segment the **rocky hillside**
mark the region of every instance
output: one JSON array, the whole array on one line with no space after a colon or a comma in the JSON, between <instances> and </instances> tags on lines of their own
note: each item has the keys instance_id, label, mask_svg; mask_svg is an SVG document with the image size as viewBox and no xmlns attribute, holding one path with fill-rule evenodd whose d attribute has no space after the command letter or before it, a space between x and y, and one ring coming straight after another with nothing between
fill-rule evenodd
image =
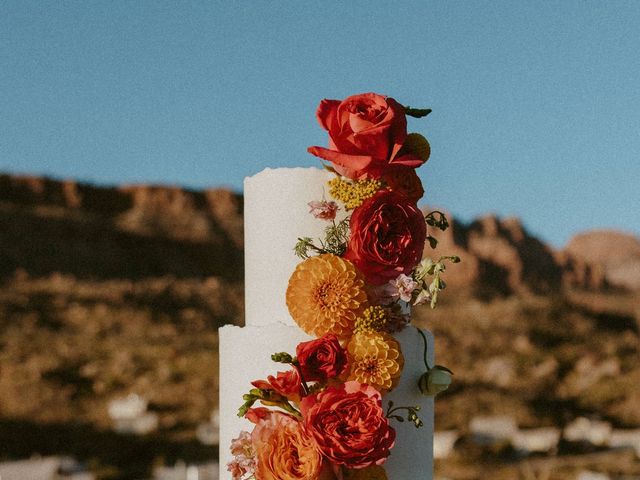
<instances>
[{"instance_id":1,"label":"rocky hillside","mask_svg":"<svg viewBox=\"0 0 640 480\"><path fill-rule=\"evenodd\" d=\"M10 275L19 268L36 277L55 272L70 274L80 278L127 278L132 279L168 275L184 278L198 278L217 276L232 280L241 279L243 233L242 218L242 197L227 190L211 190L196 192L170 187L134 186L106 188L67 182L59 182L41 178L0 175L0 265L0 275Z\"/></svg>"},{"instance_id":2,"label":"rocky hillside","mask_svg":"<svg viewBox=\"0 0 640 480\"><path fill-rule=\"evenodd\" d=\"M129 186L109 188L43 178L0 175L0 275L11 275L18 269L36 277L56 272L69 274L81 278L125 278L134 279L168 275L184 278L220 277L231 280L242 280L242 196L226 190L216 189L199 192L164 186ZM577 235L564 251L555 251L528 233L518 219L487 216L465 225L452 218L450 230L436 235L440 241L438 252L460 255L465 260L447 277L451 286L471 287L480 294L489 293L511 294L520 292L549 293L566 286L598 290L613 286L630 289L640 289L640 239L618 232L593 232ZM434 255L427 247L425 254Z\"/></svg>"},{"instance_id":3,"label":"rocky hillside","mask_svg":"<svg viewBox=\"0 0 640 480\"><path fill-rule=\"evenodd\" d=\"M149 186L100 187L41 178L0 175L0 446L0 458L68 453L89 462L102 478L144 478L153 463L216 457L216 450L197 443L195 432L217 406L217 327L223 324L243 322L243 228L241 196L226 190L190 191L173 187ZM581 414L606 419L619 427L640 426L640 399L637 394L640 310L639 238L615 232L593 232L575 237L564 251L555 251L530 234L517 219L487 216L465 225L451 218L451 229L433 234L439 239L438 250L425 249L427 256L458 254L464 260L444 273L449 286L438 309L416 311L416 321L436 332L438 357L456 372L456 385L437 402L438 428L464 430L475 414L509 414L523 427L561 424ZM132 393L142 395L158 418L157 433L143 437L115 434L108 413L109 401ZM474 466L461 465L464 475L447 472L449 478L478 478L492 476L497 463L480 475L469 473Z\"/></svg>"},{"instance_id":4,"label":"rocky hillside","mask_svg":"<svg viewBox=\"0 0 640 480\"><path fill-rule=\"evenodd\" d=\"M608 284L631 290L640 290L640 239L630 234L616 231L602 230L583 233L572 238L566 248L567 254L576 259L590 265L598 265L601 269L601 276Z\"/></svg>"}]
</instances>

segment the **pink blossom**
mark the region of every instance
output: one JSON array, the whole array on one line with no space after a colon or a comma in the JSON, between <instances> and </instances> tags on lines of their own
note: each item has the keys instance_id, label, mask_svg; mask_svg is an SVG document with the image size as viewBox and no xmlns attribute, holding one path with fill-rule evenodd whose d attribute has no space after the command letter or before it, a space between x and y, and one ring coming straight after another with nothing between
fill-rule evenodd
<instances>
[{"instance_id":1,"label":"pink blossom","mask_svg":"<svg viewBox=\"0 0 640 480\"><path fill-rule=\"evenodd\" d=\"M241 462L236 458L227 464L227 470L231 473L233 480L239 480L249 472L241 465Z\"/></svg>"},{"instance_id":2,"label":"pink blossom","mask_svg":"<svg viewBox=\"0 0 640 480\"><path fill-rule=\"evenodd\" d=\"M331 220L335 219L337 210L339 209L338 205L333 201L328 201L323 200L321 201L312 201L307 204L310 208L309 214L310 212L316 218L326 220Z\"/></svg>"},{"instance_id":3,"label":"pink blossom","mask_svg":"<svg viewBox=\"0 0 640 480\"><path fill-rule=\"evenodd\" d=\"M388 282L391 288L389 290L393 292L391 296L395 298L399 298L404 301L407 302L411 301L412 294L414 290L418 287L418 283L416 282L410 277L404 274L400 274L397 278Z\"/></svg>"},{"instance_id":4,"label":"pink blossom","mask_svg":"<svg viewBox=\"0 0 640 480\"><path fill-rule=\"evenodd\" d=\"M251 434L246 431L241 431L238 438L232 440L230 448L232 455L236 456L246 454L251 451Z\"/></svg>"},{"instance_id":5,"label":"pink blossom","mask_svg":"<svg viewBox=\"0 0 640 480\"><path fill-rule=\"evenodd\" d=\"M414 290L419 287L417 282L416 282L410 277L404 274L400 274L398 277L381 285L372 287L370 293L375 301L382 304L388 304L400 299L406 302L410 301Z\"/></svg>"},{"instance_id":6,"label":"pink blossom","mask_svg":"<svg viewBox=\"0 0 640 480\"><path fill-rule=\"evenodd\" d=\"M244 478L249 478L254 475L256 468L256 454L253 446L251 434L245 431L241 431L239 437L232 440L230 449L234 459L227 464L227 469L232 475L233 480L241 480Z\"/></svg>"}]
</instances>

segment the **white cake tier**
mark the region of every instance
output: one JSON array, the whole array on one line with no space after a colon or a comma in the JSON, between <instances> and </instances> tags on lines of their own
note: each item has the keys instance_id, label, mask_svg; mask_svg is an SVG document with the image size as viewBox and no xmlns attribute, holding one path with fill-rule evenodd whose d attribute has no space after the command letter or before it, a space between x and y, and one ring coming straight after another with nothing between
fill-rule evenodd
<instances>
[{"instance_id":1,"label":"white cake tier","mask_svg":"<svg viewBox=\"0 0 640 480\"><path fill-rule=\"evenodd\" d=\"M287 369L285 365L273 363L269 357L276 352L284 351L294 354L297 344L311 339L295 323L288 314L285 298L289 279L301 259L295 256L293 249L299 237L323 238L327 223L311 216L307 202L324 199L329 200L327 182L334 177L331 173L314 168L295 168L291 169L267 169L252 177L245 179L244 190L245 212L245 327L225 326L219 330L220 376L220 480L230 480L231 476L225 466L232 458L228 447L242 430L250 431L253 424L235 415L243 401L242 396L251 389L250 382ZM389 400L393 400L396 406L421 406L420 416L425 425L417 430L412 423L391 421L397 433L396 443L385 466L389 480L431 480L433 452L433 399L422 396L417 385L418 379L425 371L423 360L423 339L413 326L395 335L401 346L406 361L399 385L382 400L385 409ZM430 361L433 362L433 338L428 334ZM338 220L344 216L346 212L339 212Z\"/></svg>"},{"instance_id":2,"label":"white cake tier","mask_svg":"<svg viewBox=\"0 0 640 480\"><path fill-rule=\"evenodd\" d=\"M284 351L294 354L297 343L311 339L298 328L276 322L266 326L250 326L246 327L226 326L219 329L220 359L220 480L231 480L231 475L226 469L226 465L232 458L229 449L231 442L242 430L251 431L253 424L236 416L237 410L243 402L242 395L251 389L250 382L287 369L286 365L274 363L269 359L272 353ZM417 384L419 378L425 371L423 360L423 339L414 327L408 327L394 336L400 343L405 359L405 364L400 383L392 392L383 398L383 406L386 410L388 400L393 400L396 406L421 406L419 414L425 425L418 429L411 423L391 420L392 426L396 429L397 439L390 456L384 465L389 480L431 480L433 457L433 399L420 394ZM429 360L433 363L433 337L426 331L429 344Z\"/></svg>"},{"instance_id":3,"label":"white cake tier","mask_svg":"<svg viewBox=\"0 0 640 480\"><path fill-rule=\"evenodd\" d=\"M324 238L324 231L328 223L313 217L309 212L308 202L323 199L329 200L327 182L335 176L329 172L315 168L281 168L266 169L244 181L245 300L245 326L269 325L279 321L294 327L294 322L288 314L285 297L289 279L301 259L293 253L298 237Z\"/></svg>"}]
</instances>

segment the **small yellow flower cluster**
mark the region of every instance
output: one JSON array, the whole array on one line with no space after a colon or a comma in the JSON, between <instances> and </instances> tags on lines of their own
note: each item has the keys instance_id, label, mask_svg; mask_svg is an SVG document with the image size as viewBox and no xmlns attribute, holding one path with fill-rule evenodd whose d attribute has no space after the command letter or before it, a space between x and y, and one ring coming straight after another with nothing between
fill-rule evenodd
<instances>
[{"instance_id":1,"label":"small yellow flower cluster","mask_svg":"<svg viewBox=\"0 0 640 480\"><path fill-rule=\"evenodd\" d=\"M384 331L386 328L388 320L388 313L382 306L371 306L364 309L362 316L358 317L355 322L354 333L377 332Z\"/></svg>"},{"instance_id":2,"label":"small yellow flower cluster","mask_svg":"<svg viewBox=\"0 0 640 480\"><path fill-rule=\"evenodd\" d=\"M350 181L344 180L340 177L336 177L328 182L330 188L329 192L332 197L340 201L344 204L346 210L352 210L358 207L367 199L373 196L382 186L381 180L362 180Z\"/></svg>"}]
</instances>

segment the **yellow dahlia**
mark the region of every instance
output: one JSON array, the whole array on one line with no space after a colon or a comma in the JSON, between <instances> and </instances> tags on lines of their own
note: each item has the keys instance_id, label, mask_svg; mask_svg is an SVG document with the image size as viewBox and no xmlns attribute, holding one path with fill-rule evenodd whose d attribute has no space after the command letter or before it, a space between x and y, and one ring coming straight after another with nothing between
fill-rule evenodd
<instances>
[{"instance_id":1,"label":"yellow dahlia","mask_svg":"<svg viewBox=\"0 0 640 480\"><path fill-rule=\"evenodd\" d=\"M368 330L354 334L347 346L350 369L348 380L353 380L370 385L382 392L391 391L398 383L404 363L404 358L402 354L400 345L390 334Z\"/></svg>"},{"instance_id":2,"label":"yellow dahlia","mask_svg":"<svg viewBox=\"0 0 640 480\"><path fill-rule=\"evenodd\" d=\"M309 258L298 265L290 278L286 294L286 302L291 316L305 333L319 337L331 333L342 338L349 336L353 330L357 318L361 316L367 305L367 298L363 281L352 263L340 257L330 254L323 254L318 256Z\"/></svg>"}]
</instances>

